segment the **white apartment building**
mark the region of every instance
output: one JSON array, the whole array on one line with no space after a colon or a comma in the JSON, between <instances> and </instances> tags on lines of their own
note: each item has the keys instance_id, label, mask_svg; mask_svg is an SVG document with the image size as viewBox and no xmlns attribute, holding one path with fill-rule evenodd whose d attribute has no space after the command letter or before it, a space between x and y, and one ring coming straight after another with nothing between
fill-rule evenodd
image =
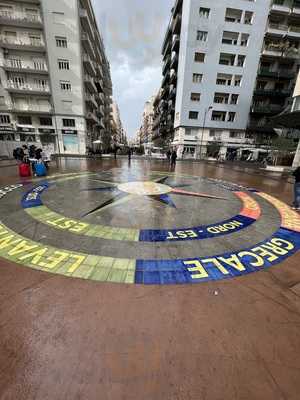
<instances>
[{"instance_id":1,"label":"white apartment building","mask_svg":"<svg viewBox=\"0 0 300 400\"><path fill-rule=\"evenodd\" d=\"M124 144L125 144L126 140L126 136L125 133L121 119L120 111L118 105L115 101L113 101L112 106L112 139L113 145Z\"/></svg>"},{"instance_id":2,"label":"white apartment building","mask_svg":"<svg viewBox=\"0 0 300 400\"><path fill-rule=\"evenodd\" d=\"M292 0L177 0L173 8L170 23L167 30L163 46L163 79L160 93L155 102L154 139L164 137L178 150L178 154L198 158L209 154L210 147L219 146L219 154L224 156L239 149L251 147L257 134L268 133L266 126L267 116L278 113L284 110L291 95L298 69L300 34L300 3Z\"/></svg>"},{"instance_id":3,"label":"white apartment building","mask_svg":"<svg viewBox=\"0 0 300 400\"><path fill-rule=\"evenodd\" d=\"M48 149L50 153L71 154L85 154L86 148L95 140L100 139L108 127L112 89L109 67L102 39L98 29L93 9L90 0L0 0L0 155L11 155L14 148L26 144L34 144Z\"/></svg>"}]
</instances>

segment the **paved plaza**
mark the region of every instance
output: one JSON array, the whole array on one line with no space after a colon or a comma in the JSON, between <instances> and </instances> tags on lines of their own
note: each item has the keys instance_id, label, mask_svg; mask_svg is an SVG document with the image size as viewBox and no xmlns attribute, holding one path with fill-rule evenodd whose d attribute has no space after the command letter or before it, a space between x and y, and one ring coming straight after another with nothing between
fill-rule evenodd
<instances>
[{"instance_id":1,"label":"paved plaza","mask_svg":"<svg viewBox=\"0 0 300 400\"><path fill-rule=\"evenodd\" d=\"M232 165L179 162L174 170L164 161L118 159L92 160L67 158L52 164L49 177L20 180L14 165L0 167L0 296L1 304L0 399L47 399L130 400L135 399L264 400L299 399L300 385L300 275L298 251L300 247L300 216L288 206L292 200L292 179Z\"/></svg>"}]
</instances>

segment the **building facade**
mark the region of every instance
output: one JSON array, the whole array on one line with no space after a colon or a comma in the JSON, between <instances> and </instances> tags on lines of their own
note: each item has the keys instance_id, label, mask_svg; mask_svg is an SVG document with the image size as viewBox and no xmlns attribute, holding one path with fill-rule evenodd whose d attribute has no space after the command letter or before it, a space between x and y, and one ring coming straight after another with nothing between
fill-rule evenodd
<instances>
[{"instance_id":1,"label":"building facade","mask_svg":"<svg viewBox=\"0 0 300 400\"><path fill-rule=\"evenodd\" d=\"M155 98L154 96L150 98L150 100L146 102L144 107L142 119L142 124L140 130L140 139L142 144L146 144L150 146L151 146L152 142L153 123L154 117L154 104Z\"/></svg>"},{"instance_id":2,"label":"building facade","mask_svg":"<svg viewBox=\"0 0 300 400\"><path fill-rule=\"evenodd\" d=\"M118 106L116 102L112 102L112 139L113 145L119 145L117 144L125 145L127 142L127 140L125 132L121 119L120 111Z\"/></svg>"},{"instance_id":3,"label":"building facade","mask_svg":"<svg viewBox=\"0 0 300 400\"><path fill-rule=\"evenodd\" d=\"M24 144L34 144L48 149L50 153L69 154L85 154L87 146L91 146L93 141L101 139L110 128L112 86L108 61L105 52L103 41L98 29L93 9L90 0L69 0L65 2L58 0L5 0L0 3L0 155L11 155L14 148Z\"/></svg>"},{"instance_id":4,"label":"building facade","mask_svg":"<svg viewBox=\"0 0 300 400\"><path fill-rule=\"evenodd\" d=\"M216 0L212 2L208 0L177 0L172 10L171 17L162 48L163 60L163 77L161 89L155 100L154 125L153 139L163 138L178 149L178 155L196 157L221 155L224 157L255 145L258 137L268 134L276 134L276 130L269 131L268 117L280 112L287 106L297 75L298 69L300 34L300 7L295 1L277 0L252 1L248 0Z\"/></svg>"}]
</instances>

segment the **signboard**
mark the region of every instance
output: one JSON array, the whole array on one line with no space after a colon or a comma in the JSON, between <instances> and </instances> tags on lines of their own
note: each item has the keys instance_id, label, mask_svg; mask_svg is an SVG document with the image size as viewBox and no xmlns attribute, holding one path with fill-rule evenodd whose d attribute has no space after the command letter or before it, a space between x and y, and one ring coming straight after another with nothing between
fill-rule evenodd
<instances>
[{"instance_id":1,"label":"signboard","mask_svg":"<svg viewBox=\"0 0 300 400\"><path fill-rule=\"evenodd\" d=\"M40 128L38 129L39 133L46 134L55 134L55 129L44 128Z\"/></svg>"},{"instance_id":2,"label":"signboard","mask_svg":"<svg viewBox=\"0 0 300 400\"><path fill-rule=\"evenodd\" d=\"M67 129L69 130L63 129L62 132L62 134L64 134L77 135L78 131L76 130L71 130Z\"/></svg>"}]
</instances>

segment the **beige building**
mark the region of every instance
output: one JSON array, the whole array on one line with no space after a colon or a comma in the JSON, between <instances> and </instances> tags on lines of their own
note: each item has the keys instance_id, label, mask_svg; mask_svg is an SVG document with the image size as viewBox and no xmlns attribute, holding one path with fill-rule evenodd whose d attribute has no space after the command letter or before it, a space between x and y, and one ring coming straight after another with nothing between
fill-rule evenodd
<instances>
[{"instance_id":1,"label":"beige building","mask_svg":"<svg viewBox=\"0 0 300 400\"><path fill-rule=\"evenodd\" d=\"M154 117L154 104L155 98L154 96L150 98L150 100L145 103L142 120L142 124L140 130L140 135L141 143L144 144L151 144L152 142L153 123Z\"/></svg>"},{"instance_id":2,"label":"beige building","mask_svg":"<svg viewBox=\"0 0 300 400\"><path fill-rule=\"evenodd\" d=\"M33 144L47 148L51 153L82 154L86 153L86 147L110 133L112 87L109 64L106 56L103 42L90 0L69 0L65 2L58 0L2 0L0 5L0 156L11 156L13 148L25 144Z\"/></svg>"}]
</instances>

